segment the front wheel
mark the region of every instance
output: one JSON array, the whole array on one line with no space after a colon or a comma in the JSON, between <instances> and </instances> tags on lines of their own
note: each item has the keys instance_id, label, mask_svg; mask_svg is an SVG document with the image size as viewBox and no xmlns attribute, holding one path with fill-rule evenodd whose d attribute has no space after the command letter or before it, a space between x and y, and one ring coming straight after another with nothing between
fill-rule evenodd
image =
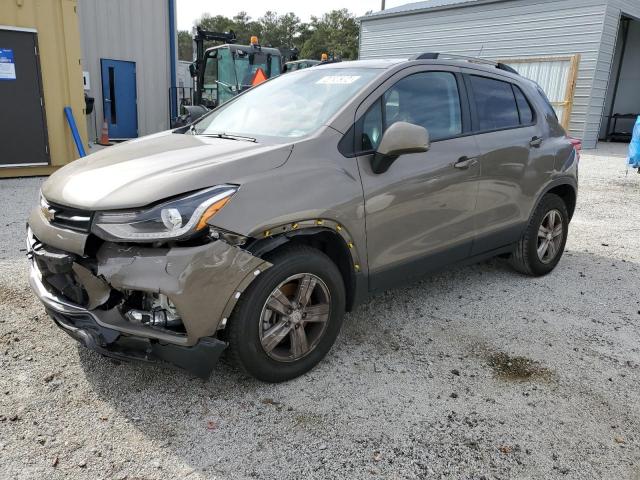
<instances>
[{"instance_id":1,"label":"front wheel","mask_svg":"<svg viewBox=\"0 0 640 480\"><path fill-rule=\"evenodd\" d=\"M516 247L510 258L510 263L515 270L528 275L541 276L551 272L558 263L563 253L567 239L569 218L565 203L560 197L554 194L548 194L543 197L531 218L530 222L521 239L517 242Z\"/></svg>"},{"instance_id":2,"label":"front wheel","mask_svg":"<svg viewBox=\"0 0 640 480\"><path fill-rule=\"evenodd\" d=\"M289 380L309 371L328 353L340 330L345 309L345 289L341 274L331 259L317 249L305 246L286 247L267 259L274 265L258 277L243 294L235 309L228 326L229 351L233 361L248 373L260 380L271 382L279 382Z\"/></svg>"}]
</instances>

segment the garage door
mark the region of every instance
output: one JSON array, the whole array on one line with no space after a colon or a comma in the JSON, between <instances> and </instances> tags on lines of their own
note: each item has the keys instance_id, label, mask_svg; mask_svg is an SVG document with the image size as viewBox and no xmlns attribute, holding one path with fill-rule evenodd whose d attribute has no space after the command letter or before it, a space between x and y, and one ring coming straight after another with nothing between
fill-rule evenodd
<instances>
[{"instance_id":1,"label":"garage door","mask_svg":"<svg viewBox=\"0 0 640 480\"><path fill-rule=\"evenodd\" d=\"M10 30L0 27L0 103L2 110L0 117L0 167L34 165L46 165L50 163L47 136L40 69L37 44L37 33L28 29Z\"/></svg>"}]
</instances>

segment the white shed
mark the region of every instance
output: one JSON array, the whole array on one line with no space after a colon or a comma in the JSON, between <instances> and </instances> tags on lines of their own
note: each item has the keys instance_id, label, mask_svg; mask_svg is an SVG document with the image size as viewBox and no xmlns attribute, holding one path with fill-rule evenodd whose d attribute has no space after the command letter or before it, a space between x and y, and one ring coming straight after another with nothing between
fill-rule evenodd
<instances>
[{"instance_id":1,"label":"white shed","mask_svg":"<svg viewBox=\"0 0 640 480\"><path fill-rule=\"evenodd\" d=\"M640 108L640 0L428 0L375 12L360 19L360 58L406 57L420 52L438 52L506 61L525 75L539 82L552 100L571 135L582 139L586 148L594 147L599 139L626 139Z\"/></svg>"}]
</instances>

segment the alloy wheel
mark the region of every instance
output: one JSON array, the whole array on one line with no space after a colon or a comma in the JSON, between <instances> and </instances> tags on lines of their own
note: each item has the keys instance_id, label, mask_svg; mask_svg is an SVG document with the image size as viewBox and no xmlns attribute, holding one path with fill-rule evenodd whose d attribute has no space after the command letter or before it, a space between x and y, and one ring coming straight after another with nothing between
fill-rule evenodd
<instances>
[{"instance_id":1,"label":"alloy wheel","mask_svg":"<svg viewBox=\"0 0 640 480\"><path fill-rule=\"evenodd\" d=\"M551 263L557 256L560 252L563 240L564 229L562 217L558 210L554 209L548 212L544 217L538 230L537 241L537 254L540 261L545 264Z\"/></svg>"},{"instance_id":2,"label":"alloy wheel","mask_svg":"<svg viewBox=\"0 0 640 480\"><path fill-rule=\"evenodd\" d=\"M259 326L259 338L265 353L275 360L282 362L296 361L310 353L319 343L325 331L329 320L331 300L329 290L325 283L316 275L309 273L302 273L291 276L278 285L270 294L262 309Z\"/></svg>"}]
</instances>

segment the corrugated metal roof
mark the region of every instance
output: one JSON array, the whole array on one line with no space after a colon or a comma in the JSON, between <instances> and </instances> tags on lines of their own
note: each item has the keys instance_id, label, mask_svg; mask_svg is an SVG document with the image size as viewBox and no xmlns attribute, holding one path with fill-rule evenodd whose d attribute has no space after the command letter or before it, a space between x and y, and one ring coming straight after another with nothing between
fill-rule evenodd
<instances>
[{"instance_id":1,"label":"corrugated metal roof","mask_svg":"<svg viewBox=\"0 0 640 480\"><path fill-rule=\"evenodd\" d=\"M363 19L367 19L373 17L378 17L397 14L408 13L414 13L417 11L422 11L436 8L447 7L468 6L463 4L487 3L486 1L480 0L425 0L427 1L414 2L372 13L362 18ZM505 1L503 0L492 0L495 1Z\"/></svg>"}]
</instances>

